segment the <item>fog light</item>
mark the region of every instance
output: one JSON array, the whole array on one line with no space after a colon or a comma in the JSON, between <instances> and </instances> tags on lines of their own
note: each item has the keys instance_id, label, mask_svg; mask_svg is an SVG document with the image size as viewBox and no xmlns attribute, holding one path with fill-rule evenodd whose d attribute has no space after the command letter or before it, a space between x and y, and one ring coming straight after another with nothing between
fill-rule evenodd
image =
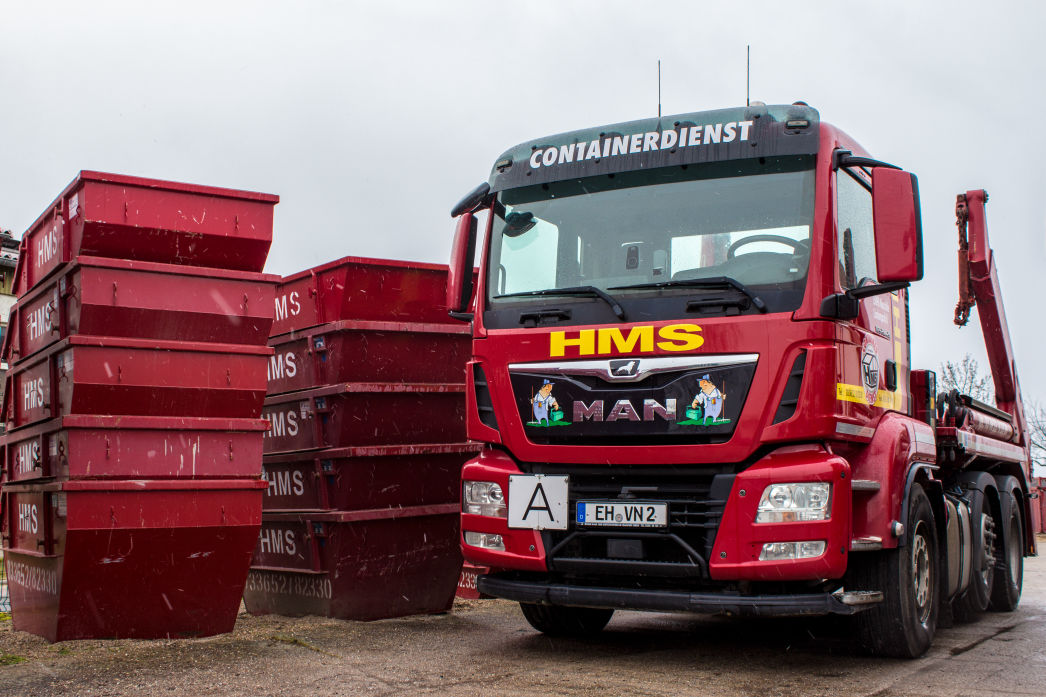
<instances>
[{"instance_id":1,"label":"fog light","mask_svg":"<svg viewBox=\"0 0 1046 697\"><path fill-rule=\"evenodd\" d=\"M823 482L808 482L806 483L796 483L774 484L766 487L759 502L755 523L771 523L826 520L830 515L831 484Z\"/></svg>"},{"instance_id":2,"label":"fog light","mask_svg":"<svg viewBox=\"0 0 1046 697\"><path fill-rule=\"evenodd\" d=\"M497 483L480 481L473 481L465 480L463 484L462 509L463 513L493 517L507 518L507 507L502 489Z\"/></svg>"},{"instance_id":3,"label":"fog light","mask_svg":"<svg viewBox=\"0 0 1046 697\"><path fill-rule=\"evenodd\" d=\"M464 537L465 543L470 546L499 551L505 551L505 548L502 536L498 534L482 533L470 531L464 531Z\"/></svg>"},{"instance_id":4,"label":"fog light","mask_svg":"<svg viewBox=\"0 0 1046 697\"><path fill-rule=\"evenodd\" d=\"M815 558L820 556L825 552L826 541L800 541L798 542L777 542L764 544L759 557L759 561L774 561Z\"/></svg>"}]
</instances>

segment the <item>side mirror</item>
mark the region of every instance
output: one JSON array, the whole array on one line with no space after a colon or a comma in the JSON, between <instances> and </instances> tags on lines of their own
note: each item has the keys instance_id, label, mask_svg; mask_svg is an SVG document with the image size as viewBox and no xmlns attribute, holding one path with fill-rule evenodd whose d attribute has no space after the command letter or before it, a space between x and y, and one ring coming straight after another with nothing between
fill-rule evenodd
<instances>
[{"instance_id":1,"label":"side mirror","mask_svg":"<svg viewBox=\"0 0 1046 697\"><path fill-rule=\"evenodd\" d=\"M873 214L877 276L880 283L917 281L923 277L923 262L920 207L916 175L901 170L887 167L872 167Z\"/></svg>"},{"instance_id":2,"label":"side mirror","mask_svg":"<svg viewBox=\"0 0 1046 697\"><path fill-rule=\"evenodd\" d=\"M473 291L473 270L478 224L476 216L470 212L459 217L457 225L452 250L447 285L447 307L451 317L464 321L471 321L472 314L467 312Z\"/></svg>"}]
</instances>

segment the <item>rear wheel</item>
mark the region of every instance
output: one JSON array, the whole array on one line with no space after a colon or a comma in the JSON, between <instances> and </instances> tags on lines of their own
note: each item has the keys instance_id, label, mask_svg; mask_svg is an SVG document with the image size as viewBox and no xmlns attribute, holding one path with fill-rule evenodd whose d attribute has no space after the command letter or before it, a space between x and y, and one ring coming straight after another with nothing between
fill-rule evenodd
<instances>
[{"instance_id":1,"label":"rear wheel","mask_svg":"<svg viewBox=\"0 0 1046 697\"><path fill-rule=\"evenodd\" d=\"M1023 527L1017 500L1011 490L1000 495L1000 529L1001 541L996 547L994 583L990 600L990 610L1007 612L1015 610L1021 597L1023 577Z\"/></svg>"},{"instance_id":2,"label":"rear wheel","mask_svg":"<svg viewBox=\"0 0 1046 697\"><path fill-rule=\"evenodd\" d=\"M995 578L995 562L997 538L997 526L992 509L984 493L974 490L971 503L972 539L971 550L972 566L968 588L952 603L953 614L957 620L967 622L976 620L980 614L987 610L992 596Z\"/></svg>"},{"instance_id":3,"label":"rear wheel","mask_svg":"<svg viewBox=\"0 0 1046 697\"><path fill-rule=\"evenodd\" d=\"M541 632L551 636L570 636L579 637L598 633L606 626L613 614L613 609L588 608L520 603L522 613L531 626Z\"/></svg>"},{"instance_id":4,"label":"rear wheel","mask_svg":"<svg viewBox=\"0 0 1046 697\"><path fill-rule=\"evenodd\" d=\"M919 657L927 651L935 635L938 614L939 552L936 524L930 502L921 486L914 484L910 493L907 528L910 532L907 546L871 554L858 554L851 558L853 566L851 580L857 589L883 592L883 602L854 616L855 628L862 644L874 654L906 658Z\"/></svg>"}]
</instances>

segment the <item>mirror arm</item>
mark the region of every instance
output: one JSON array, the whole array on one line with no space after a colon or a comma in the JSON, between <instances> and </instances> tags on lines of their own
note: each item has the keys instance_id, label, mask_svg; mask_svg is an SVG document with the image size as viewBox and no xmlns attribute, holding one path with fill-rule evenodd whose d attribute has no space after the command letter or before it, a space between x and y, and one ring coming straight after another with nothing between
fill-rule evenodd
<instances>
[{"instance_id":1,"label":"mirror arm","mask_svg":"<svg viewBox=\"0 0 1046 697\"><path fill-rule=\"evenodd\" d=\"M861 299L887 293L910 287L909 282L899 281L865 286L826 296L821 302L820 315L825 318L842 319L853 319L859 317L859 303Z\"/></svg>"},{"instance_id":2,"label":"mirror arm","mask_svg":"<svg viewBox=\"0 0 1046 697\"><path fill-rule=\"evenodd\" d=\"M474 313L470 312L448 311L448 315L453 319L465 322L472 322L474 318Z\"/></svg>"},{"instance_id":3,"label":"mirror arm","mask_svg":"<svg viewBox=\"0 0 1046 697\"><path fill-rule=\"evenodd\" d=\"M855 156L849 150L838 149L833 152L833 169L837 170L841 168L856 167L885 167L891 169L902 169L898 166L871 158Z\"/></svg>"},{"instance_id":4,"label":"mirror arm","mask_svg":"<svg viewBox=\"0 0 1046 697\"><path fill-rule=\"evenodd\" d=\"M490 191L490 185L486 182L483 183L468 193L454 207L451 212L451 217L456 218L465 213L471 213L483 203Z\"/></svg>"}]
</instances>

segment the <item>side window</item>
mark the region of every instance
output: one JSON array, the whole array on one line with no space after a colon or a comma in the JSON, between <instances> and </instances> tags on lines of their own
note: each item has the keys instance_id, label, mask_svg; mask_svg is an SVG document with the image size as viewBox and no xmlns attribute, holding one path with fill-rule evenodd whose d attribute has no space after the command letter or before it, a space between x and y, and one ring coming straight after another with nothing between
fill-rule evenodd
<instances>
[{"instance_id":1,"label":"side window","mask_svg":"<svg viewBox=\"0 0 1046 697\"><path fill-rule=\"evenodd\" d=\"M877 281L871 192L843 168L836 172L838 251L841 284L844 290L855 288L866 278Z\"/></svg>"}]
</instances>

